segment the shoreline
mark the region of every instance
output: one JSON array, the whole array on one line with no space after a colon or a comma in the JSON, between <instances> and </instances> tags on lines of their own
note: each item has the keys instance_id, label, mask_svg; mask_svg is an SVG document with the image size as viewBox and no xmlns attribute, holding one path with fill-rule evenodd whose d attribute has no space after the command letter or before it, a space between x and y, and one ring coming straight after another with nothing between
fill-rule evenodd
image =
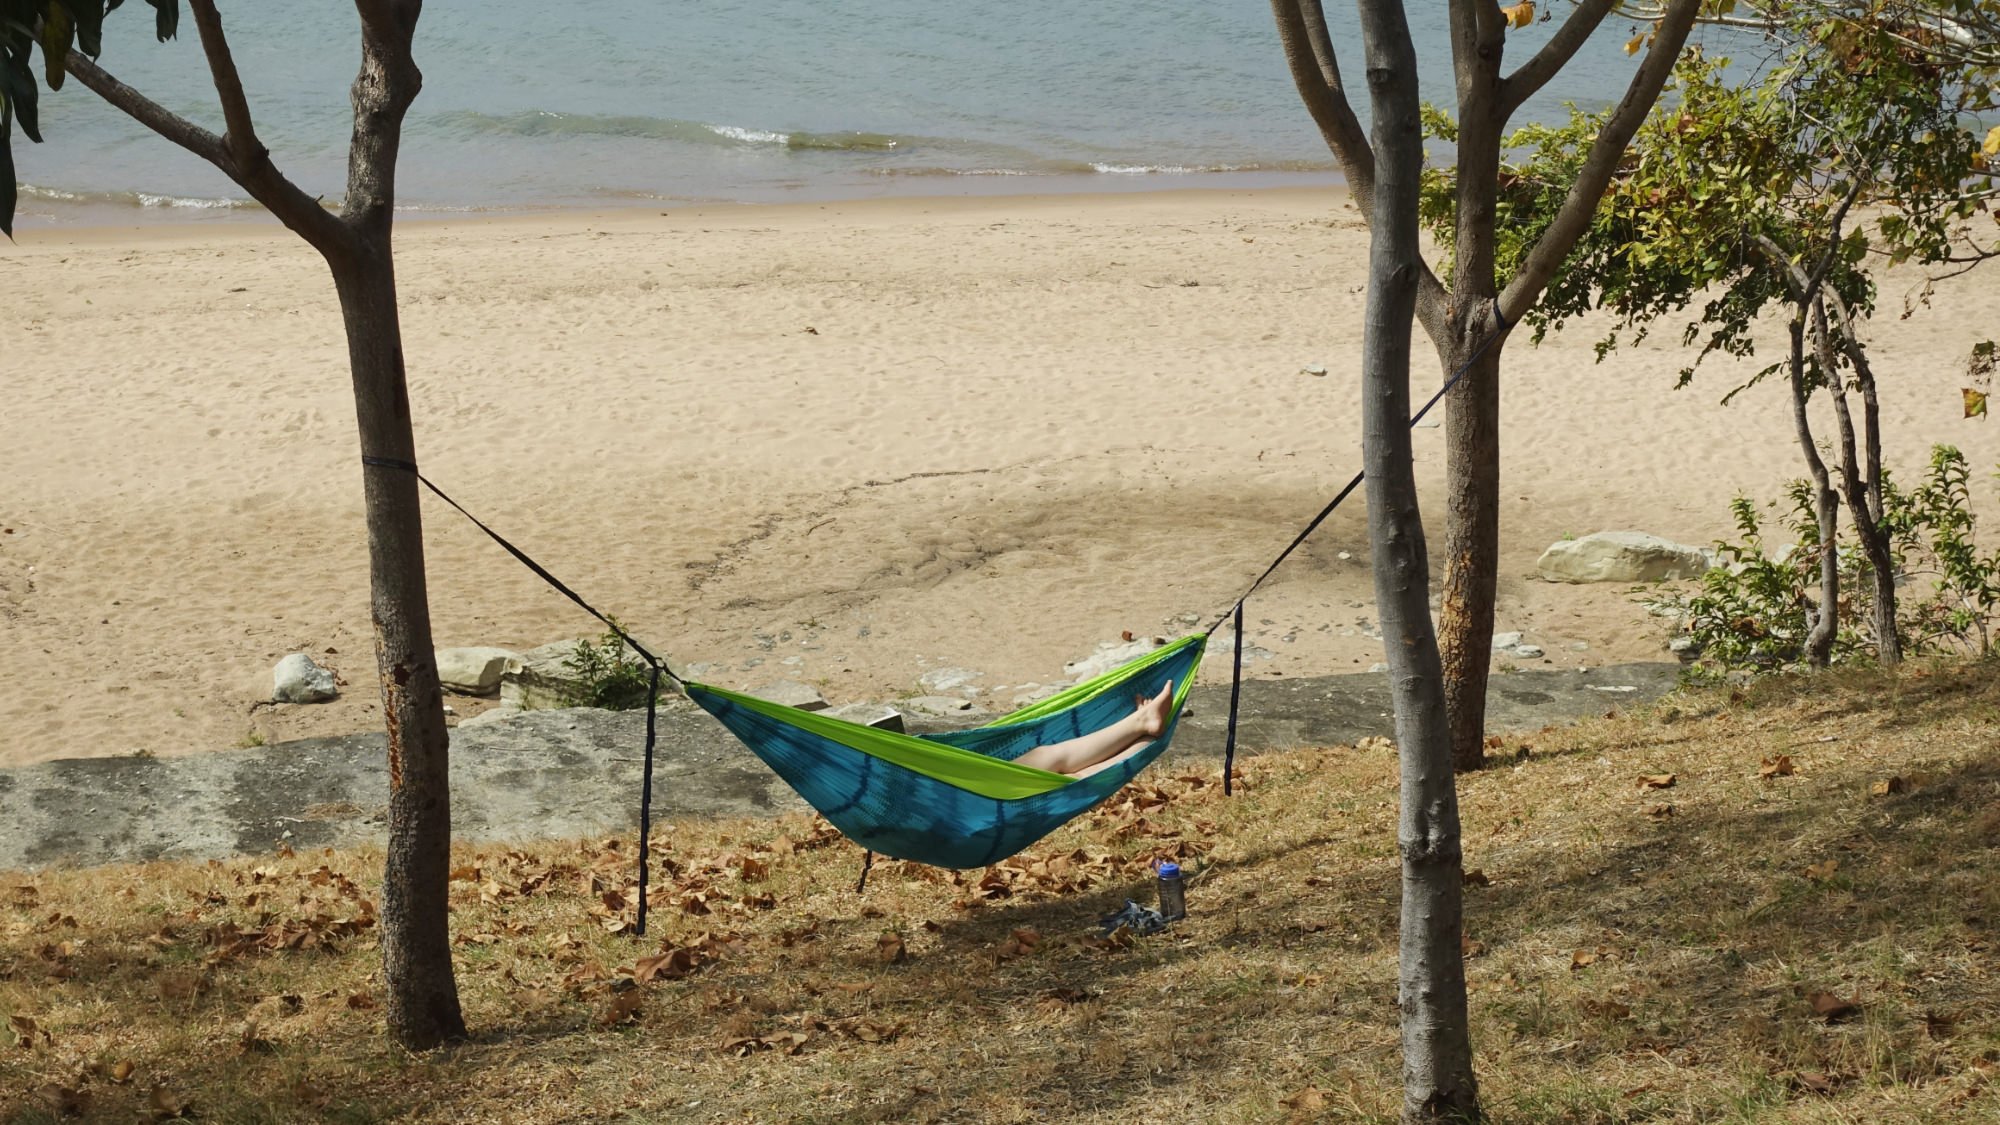
<instances>
[{"instance_id":1,"label":"shoreline","mask_svg":"<svg viewBox=\"0 0 2000 1125\"><path fill-rule=\"evenodd\" d=\"M883 178L910 190L839 191L824 195L771 192L741 198L641 197L631 193L537 203L459 205L398 203L396 223L428 224L680 211L724 212L739 208L801 208L866 203L919 204L953 200L999 204L1028 199L1199 193L1272 193L1346 190L1344 177L1332 168L1324 171L1251 171L1068 175L1031 173L969 174ZM47 196L24 195L15 235L150 229L228 230L247 225L283 229L263 207L250 199L202 199L190 205L130 203L105 199L66 199L56 203L56 221L50 223ZM71 193L64 189L36 188L38 192L59 191L66 195L102 195L108 193ZM960 190L922 191L942 181ZM135 199L151 194L134 191Z\"/></svg>"},{"instance_id":2,"label":"shoreline","mask_svg":"<svg viewBox=\"0 0 2000 1125\"><path fill-rule=\"evenodd\" d=\"M1121 633L1171 635L1214 618L1360 465L1357 354L1368 234L1335 189L1197 189L1122 194L903 198L405 222L398 233L399 294L420 458L432 480L675 661L725 688L796 679L837 703L930 693L922 681L970 672L964 691L993 711L1048 687ZM9 343L0 440L0 666L1 766L88 754L179 754L373 729L378 722L350 391L335 296L318 256L274 222L29 231L0 257L0 277L35 280L0 318ZM1684 353L1655 339L1598 365L1588 324L1535 348L1517 345L1506 364L1499 631L1521 631L1547 654L1524 664L1557 670L1664 658L1664 628L1626 587L1550 585L1531 577L1540 551L1563 535L1639 529L1700 546L1728 533L1731 495L1774 499L1799 468L1779 390L1761 386L1724 409L1714 401L1757 361L1712 363L1689 392L1671 389ZM1357 495L1250 602L1245 675L1267 679L1366 670L1379 659L1363 504ZM429 504L425 538L436 643L526 649L600 631L448 509ZM1956 282L1912 322L1880 320L1871 330L1904 375L1885 385L1885 446L1907 477L1933 439L1958 441L1981 468L2000 459L1993 434L1958 418L1962 337L2000 317L2000 294ZM268 707L271 665L290 651L315 654L347 682L332 704ZM1441 532L1442 431L1416 431L1417 473L1431 535ZM1438 382L1426 356L1414 364L1413 391Z\"/></svg>"}]
</instances>

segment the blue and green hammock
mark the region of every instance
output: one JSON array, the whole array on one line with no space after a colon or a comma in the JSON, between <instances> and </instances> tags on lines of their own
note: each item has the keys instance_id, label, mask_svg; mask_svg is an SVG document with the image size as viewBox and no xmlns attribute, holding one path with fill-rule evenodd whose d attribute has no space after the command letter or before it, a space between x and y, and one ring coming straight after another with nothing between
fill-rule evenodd
<instances>
[{"instance_id":1,"label":"blue and green hammock","mask_svg":"<svg viewBox=\"0 0 2000 1125\"><path fill-rule=\"evenodd\" d=\"M984 726L964 731L914 736L861 725L699 683L683 682L688 695L729 729L844 835L871 852L942 867L977 868L1014 855L1117 791L1168 748L1205 646L1206 634L1194 634ZM1133 711L1135 695L1155 696L1170 680L1176 687L1167 728L1142 749L1111 768L1081 779L1017 764L1014 759L1034 747L1073 738L1110 725Z\"/></svg>"}]
</instances>

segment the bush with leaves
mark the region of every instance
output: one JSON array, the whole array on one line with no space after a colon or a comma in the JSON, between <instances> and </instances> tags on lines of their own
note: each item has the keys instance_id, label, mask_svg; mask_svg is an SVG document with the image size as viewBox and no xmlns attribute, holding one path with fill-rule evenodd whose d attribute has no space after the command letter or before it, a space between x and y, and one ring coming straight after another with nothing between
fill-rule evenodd
<instances>
[{"instance_id":1,"label":"bush with leaves","mask_svg":"<svg viewBox=\"0 0 2000 1125\"><path fill-rule=\"evenodd\" d=\"M577 686L570 694L574 705L614 710L631 710L646 707L650 696L652 675L649 665L614 631L608 631L595 642L586 639L577 641L574 652L562 662L577 678Z\"/></svg>"},{"instance_id":2,"label":"bush with leaves","mask_svg":"<svg viewBox=\"0 0 2000 1125\"><path fill-rule=\"evenodd\" d=\"M1738 540L1716 543L1724 564L1707 572L1697 593L1665 600L1664 607L1680 616L1703 658L1692 673L1699 678L1733 670L1772 671L1801 663L1825 545L1819 542L1811 485L1795 479L1776 520L1793 542L1773 548L1766 539L1756 503L1743 496L1731 502ZM1981 555L1976 540L1976 519L1971 509L1971 471L1963 454L1953 446L1937 445L1921 485L1906 493L1884 479L1884 521L1891 532L1898 587L1904 610L1897 623L1905 652L1984 654L1992 651L1994 619L2000 615L2000 548ZM1835 663L1871 658L1877 650L1867 554L1836 542L1843 589L1832 656Z\"/></svg>"}]
</instances>

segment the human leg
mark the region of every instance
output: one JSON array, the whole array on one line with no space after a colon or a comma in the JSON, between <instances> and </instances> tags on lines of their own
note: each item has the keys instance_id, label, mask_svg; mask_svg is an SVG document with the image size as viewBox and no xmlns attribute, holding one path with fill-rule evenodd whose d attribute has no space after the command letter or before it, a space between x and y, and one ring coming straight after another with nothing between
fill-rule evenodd
<instances>
[{"instance_id":1,"label":"human leg","mask_svg":"<svg viewBox=\"0 0 2000 1125\"><path fill-rule=\"evenodd\" d=\"M1081 777L1100 772L1158 736L1164 730L1172 704L1173 685L1170 681L1157 696L1137 700L1134 713L1104 728L1072 739L1033 748L1015 760L1020 764L1057 773Z\"/></svg>"}]
</instances>

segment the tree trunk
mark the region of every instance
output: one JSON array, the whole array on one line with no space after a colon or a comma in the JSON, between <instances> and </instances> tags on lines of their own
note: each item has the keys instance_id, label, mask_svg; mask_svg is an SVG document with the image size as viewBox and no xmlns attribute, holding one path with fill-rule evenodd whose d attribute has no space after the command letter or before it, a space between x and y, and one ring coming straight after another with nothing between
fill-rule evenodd
<instances>
[{"instance_id":1,"label":"tree trunk","mask_svg":"<svg viewBox=\"0 0 2000 1125\"><path fill-rule=\"evenodd\" d=\"M1838 367L1836 349L1822 296L1814 305L1813 341L1827 379L1838 425L1842 490L1861 547L1869 562L1873 587L1872 622L1877 641L1877 659L1885 666L1898 665L1902 658L1897 618L1895 562L1889 532L1881 517L1879 424L1871 370L1849 323L1842 319L1840 352L1854 363L1857 388L1861 389L1867 434L1866 461L1862 460L1846 388Z\"/></svg>"},{"instance_id":2,"label":"tree trunk","mask_svg":"<svg viewBox=\"0 0 2000 1125\"><path fill-rule=\"evenodd\" d=\"M419 1051L467 1034L456 991L448 932L448 888L450 837L449 746L428 611L418 480L409 470L371 465L363 468L371 577L371 611L388 744L389 834L384 872L381 932L387 1025L395 1040ZM400 335L393 264L385 228L377 238L365 238L351 258L331 260L346 330L362 456L415 464L415 451Z\"/></svg>"},{"instance_id":3,"label":"tree trunk","mask_svg":"<svg viewBox=\"0 0 2000 1125\"><path fill-rule=\"evenodd\" d=\"M1409 358L1417 285L1422 268L1417 241L1417 206L1421 155L1415 59L1401 5L1393 0L1364 0L1360 7L1373 112L1373 144L1377 165L1363 352L1365 469L1375 585L1394 699L1401 772L1399 847L1403 861L1399 975L1406 1123L1477 1120L1479 1109L1472 1066L1461 942L1462 906L1460 830L1440 659L1430 620L1428 565L1412 464L1409 425Z\"/></svg>"},{"instance_id":4,"label":"tree trunk","mask_svg":"<svg viewBox=\"0 0 2000 1125\"><path fill-rule=\"evenodd\" d=\"M1817 669L1829 665L1838 630L1839 579L1837 545L1838 500L1830 483L1829 473L1815 443L1807 411L1810 391L1805 381L1803 309L1790 325L1789 385L1791 392L1796 435L1807 462L1813 486L1820 555L1820 590L1817 610L1807 610L1808 631L1804 648L1808 663Z\"/></svg>"},{"instance_id":5,"label":"tree trunk","mask_svg":"<svg viewBox=\"0 0 2000 1125\"><path fill-rule=\"evenodd\" d=\"M371 563L371 606L389 746L390 832L384 870L382 945L388 1031L407 1049L424 1050L467 1034L455 987L448 931L450 842L449 746L428 613L418 482L411 469L370 464L363 470ZM363 62L352 87L353 124L342 223L353 235L343 248L327 255L339 293L347 335L362 457L414 465L416 461L398 312L392 249L395 178L403 119L422 86L411 47L421 4L416 0L361 1Z\"/></svg>"},{"instance_id":6,"label":"tree trunk","mask_svg":"<svg viewBox=\"0 0 2000 1125\"><path fill-rule=\"evenodd\" d=\"M1499 547L1499 392L1500 348L1496 343L1472 359L1472 353L1497 326L1487 311L1475 317L1470 331L1460 334L1446 358L1445 377L1463 366L1466 372L1450 397L1445 428L1447 448L1447 518L1439 634L1454 767L1462 772L1484 766L1485 709L1492 655ZM1479 303L1483 310L1491 310L1491 300Z\"/></svg>"},{"instance_id":7,"label":"tree trunk","mask_svg":"<svg viewBox=\"0 0 2000 1125\"><path fill-rule=\"evenodd\" d=\"M1433 338L1447 378L1463 369L1459 384L1448 399L1445 424L1447 496L1444 569L1438 631L1454 767L1460 771L1476 770L1484 764L1486 695L1491 664L1499 547L1499 382L1501 341L1488 339L1500 329L1492 314L1496 292L1496 222L1499 164L1507 111L1499 77L1505 45L1505 22L1491 11L1454 3L1451 18L1459 129L1454 242L1449 304L1442 338Z\"/></svg>"}]
</instances>

